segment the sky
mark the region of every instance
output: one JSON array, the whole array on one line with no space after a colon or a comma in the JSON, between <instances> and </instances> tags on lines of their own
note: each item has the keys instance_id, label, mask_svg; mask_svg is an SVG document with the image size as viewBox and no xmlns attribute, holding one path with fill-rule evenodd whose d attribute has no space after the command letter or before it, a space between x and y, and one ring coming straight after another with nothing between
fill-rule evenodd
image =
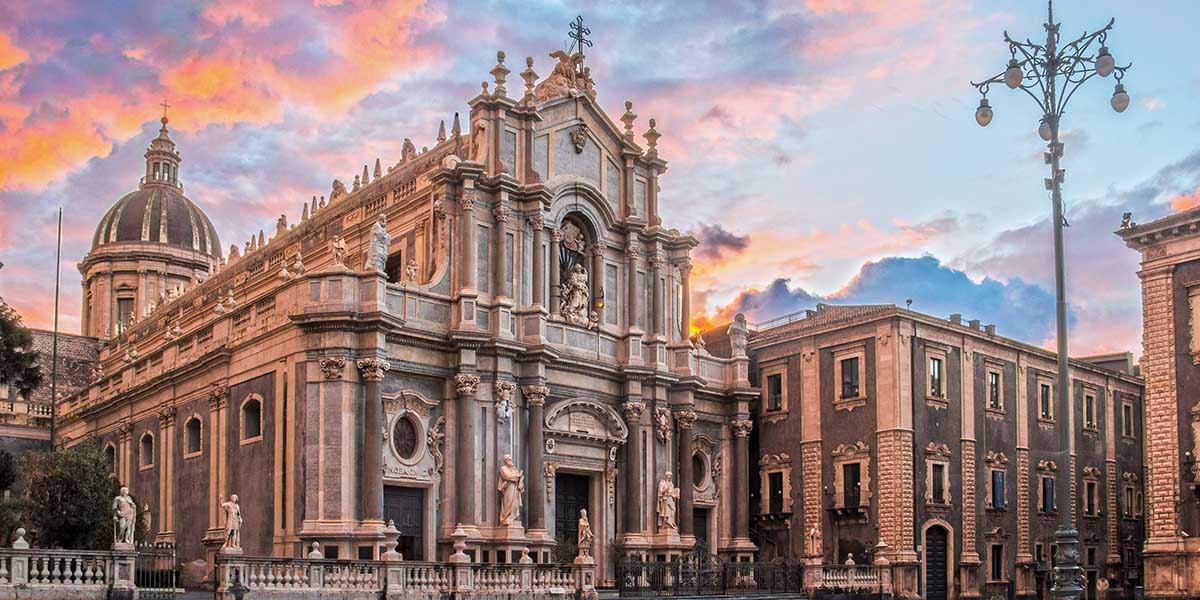
<instances>
[{"instance_id":1,"label":"sky","mask_svg":"<svg viewBox=\"0 0 1200 600\"><path fill-rule=\"evenodd\" d=\"M282 212L295 222L305 199L327 193L332 178L350 179L377 158L396 163L405 136L419 147L433 144L439 121L463 112L503 49L515 78L528 55L545 76L576 15L583 14L594 44L587 57L603 108L616 117L632 99L640 132L656 117L660 154L671 166L661 181L663 223L702 240L694 255L693 290L699 324L720 322L742 311L754 322L826 303L892 303L942 317L954 313L997 325L1000 334L1049 347L1054 341L1052 244L1037 105L1021 93L997 85L988 96L996 116L986 129L973 121L979 93L968 83L1001 72L1009 56L1001 35L1042 37L1045 8L1037 2L970 2L962 0L808 0L688 3L519 1L317 0L114 1L10 0L0 5L0 295L38 328L52 326L55 214L64 206L61 330L79 331L79 261L103 212L136 184L166 98L186 192L213 219L225 248L271 226ZM1069 319L1071 354L1142 350L1138 256L1113 234L1124 211L1143 222L1200 204L1200 70L1193 59L1191 24L1200 22L1200 3L1060 2L1055 14L1067 39L1117 20L1107 43L1119 64L1134 63L1124 81L1134 101L1123 115L1108 107L1114 80L1095 78L1074 95L1063 118Z\"/></svg>"}]
</instances>

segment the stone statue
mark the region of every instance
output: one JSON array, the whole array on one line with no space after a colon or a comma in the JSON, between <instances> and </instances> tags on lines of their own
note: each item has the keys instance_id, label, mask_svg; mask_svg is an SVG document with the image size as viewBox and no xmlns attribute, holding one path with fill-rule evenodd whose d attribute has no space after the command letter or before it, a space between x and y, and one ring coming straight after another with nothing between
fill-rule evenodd
<instances>
[{"instance_id":1,"label":"stone statue","mask_svg":"<svg viewBox=\"0 0 1200 600\"><path fill-rule=\"evenodd\" d=\"M571 90L577 88L576 81L575 59L564 50L558 50L549 55L558 61L550 75L536 86L535 93L536 101L542 101L567 96Z\"/></svg>"},{"instance_id":2,"label":"stone statue","mask_svg":"<svg viewBox=\"0 0 1200 600\"><path fill-rule=\"evenodd\" d=\"M587 510L583 508L580 512L580 517L578 521L578 535L577 542L579 557L590 557L594 536L587 515Z\"/></svg>"},{"instance_id":3,"label":"stone statue","mask_svg":"<svg viewBox=\"0 0 1200 600\"><path fill-rule=\"evenodd\" d=\"M142 525L145 531L148 535L152 530L152 514L150 504L143 504L141 517Z\"/></svg>"},{"instance_id":4,"label":"stone statue","mask_svg":"<svg viewBox=\"0 0 1200 600\"><path fill-rule=\"evenodd\" d=\"M821 555L821 538L819 529L814 525L809 525L806 534L806 555L809 557L816 557Z\"/></svg>"},{"instance_id":5,"label":"stone statue","mask_svg":"<svg viewBox=\"0 0 1200 600\"><path fill-rule=\"evenodd\" d=\"M288 231L287 219L285 214L281 214L277 220L276 229L276 237L281 236Z\"/></svg>"},{"instance_id":6,"label":"stone statue","mask_svg":"<svg viewBox=\"0 0 1200 600\"><path fill-rule=\"evenodd\" d=\"M844 564L847 566L852 566L856 564L854 560L853 555L852 553L848 553L846 560Z\"/></svg>"},{"instance_id":7,"label":"stone statue","mask_svg":"<svg viewBox=\"0 0 1200 600\"><path fill-rule=\"evenodd\" d=\"M238 502L238 495L232 494L228 501L224 502L221 506L224 513L225 523L224 527L225 531L225 537L222 549L240 550L240 531L243 520Z\"/></svg>"},{"instance_id":8,"label":"stone statue","mask_svg":"<svg viewBox=\"0 0 1200 600\"><path fill-rule=\"evenodd\" d=\"M470 141L470 160L477 163L485 163L487 159L487 146L486 135L487 125L485 121L479 120L472 128L472 133Z\"/></svg>"},{"instance_id":9,"label":"stone statue","mask_svg":"<svg viewBox=\"0 0 1200 600\"><path fill-rule=\"evenodd\" d=\"M589 302L588 273L582 264L576 263L561 286L562 305L560 311L565 320L575 325L584 326L589 325L589 315L588 306Z\"/></svg>"},{"instance_id":10,"label":"stone statue","mask_svg":"<svg viewBox=\"0 0 1200 600\"><path fill-rule=\"evenodd\" d=\"M411 282L416 282L419 268L418 269L418 264L415 259L409 259L405 267L405 280Z\"/></svg>"},{"instance_id":11,"label":"stone statue","mask_svg":"<svg viewBox=\"0 0 1200 600\"><path fill-rule=\"evenodd\" d=\"M364 263L364 271L383 273L385 272L391 238L386 229L386 218L382 213L371 229L371 236Z\"/></svg>"},{"instance_id":12,"label":"stone statue","mask_svg":"<svg viewBox=\"0 0 1200 600\"><path fill-rule=\"evenodd\" d=\"M114 544L132 546L135 540L136 520L136 505L129 493L128 487L121 487L119 495L114 498L112 506L115 530L114 535Z\"/></svg>"},{"instance_id":13,"label":"stone statue","mask_svg":"<svg viewBox=\"0 0 1200 600\"><path fill-rule=\"evenodd\" d=\"M518 519L521 506L521 497L525 488L523 471L515 467L512 456L507 454L503 458L503 464L500 469L497 489L501 496L499 519L502 526L512 526Z\"/></svg>"},{"instance_id":14,"label":"stone statue","mask_svg":"<svg viewBox=\"0 0 1200 600\"><path fill-rule=\"evenodd\" d=\"M347 190L344 184L338 179L334 179L329 199L331 202L338 197L347 193Z\"/></svg>"},{"instance_id":15,"label":"stone statue","mask_svg":"<svg viewBox=\"0 0 1200 600\"><path fill-rule=\"evenodd\" d=\"M1121 229L1127 229L1136 226L1136 223L1132 221L1132 212L1124 212L1121 219L1120 226Z\"/></svg>"},{"instance_id":16,"label":"stone statue","mask_svg":"<svg viewBox=\"0 0 1200 600\"><path fill-rule=\"evenodd\" d=\"M680 489L673 484L671 472L666 472L663 479L658 483L657 500L657 523L659 530L677 530L678 526L676 522L676 503L680 494Z\"/></svg>"},{"instance_id":17,"label":"stone statue","mask_svg":"<svg viewBox=\"0 0 1200 600\"><path fill-rule=\"evenodd\" d=\"M415 158L417 153L414 145L410 138L404 138L401 152L402 162L406 162Z\"/></svg>"},{"instance_id":18,"label":"stone statue","mask_svg":"<svg viewBox=\"0 0 1200 600\"><path fill-rule=\"evenodd\" d=\"M347 248L344 240L340 236L335 235L331 243L331 254L336 267L345 268L345 261L347 252Z\"/></svg>"},{"instance_id":19,"label":"stone statue","mask_svg":"<svg viewBox=\"0 0 1200 600\"><path fill-rule=\"evenodd\" d=\"M727 332L731 342L732 348L732 357L738 358L747 356L746 351L749 330L744 313L738 313L733 321L728 328Z\"/></svg>"}]
</instances>

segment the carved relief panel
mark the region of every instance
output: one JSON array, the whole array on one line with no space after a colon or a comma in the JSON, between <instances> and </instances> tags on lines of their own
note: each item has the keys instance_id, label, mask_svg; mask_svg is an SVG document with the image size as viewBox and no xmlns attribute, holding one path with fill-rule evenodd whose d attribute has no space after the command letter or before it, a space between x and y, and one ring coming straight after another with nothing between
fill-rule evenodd
<instances>
[{"instance_id":1,"label":"carved relief panel","mask_svg":"<svg viewBox=\"0 0 1200 600\"><path fill-rule=\"evenodd\" d=\"M395 395L385 396L383 400L385 416L383 471L385 479L410 482L429 483L439 478L443 467L444 417L433 418L430 410L438 404L414 392L405 391Z\"/></svg>"}]
</instances>

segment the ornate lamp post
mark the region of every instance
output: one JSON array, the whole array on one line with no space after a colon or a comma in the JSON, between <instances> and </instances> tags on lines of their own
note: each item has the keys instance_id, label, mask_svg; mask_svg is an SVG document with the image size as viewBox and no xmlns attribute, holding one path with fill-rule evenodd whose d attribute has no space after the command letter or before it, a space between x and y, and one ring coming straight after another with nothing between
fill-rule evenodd
<instances>
[{"instance_id":1,"label":"ornate lamp post","mask_svg":"<svg viewBox=\"0 0 1200 600\"><path fill-rule=\"evenodd\" d=\"M1063 244L1064 221L1061 192L1065 171L1059 167L1064 148L1059 138L1061 117L1067 103L1082 84L1095 76L1105 77L1114 76L1116 83L1110 103L1118 114L1127 108L1130 100L1121 82L1126 71L1132 65L1118 66L1106 45L1107 36L1114 23L1113 18L1102 28L1060 45L1059 24L1054 22L1052 0L1048 4L1045 44L1015 41L1005 31L1004 38L1008 45L1011 57L1005 70L981 82L971 82L983 95L974 117L980 126L986 126L992 121L993 113L986 96L992 84L1002 83L1011 89L1019 89L1034 100L1043 113L1038 130L1040 137L1048 143L1044 160L1050 167L1050 176L1044 182L1052 201L1055 260L1057 344L1057 390L1060 406L1067 406L1069 387ZM1052 592L1055 598L1076 599L1081 596L1083 579L1079 561L1079 533L1072 520L1072 506L1059 511L1059 525L1055 535L1057 544L1056 565ZM1061 424L1064 464L1069 464L1071 428L1065 423ZM1069 477L1059 477L1055 498L1069 498Z\"/></svg>"}]
</instances>

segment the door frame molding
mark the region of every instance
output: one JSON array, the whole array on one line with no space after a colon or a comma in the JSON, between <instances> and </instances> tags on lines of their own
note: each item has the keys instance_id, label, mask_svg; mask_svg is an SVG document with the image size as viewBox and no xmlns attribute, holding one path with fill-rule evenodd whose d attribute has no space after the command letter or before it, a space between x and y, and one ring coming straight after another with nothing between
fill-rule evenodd
<instances>
[{"instance_id":1,"label":"door frame molding","mask_svg":"<svg viewBox=\"0 0 1200 600\"><path fill-rule=\"evenodd\" d=\"M391 483L385 480L384 484L385 502L385 512L386 510L386 492L388 487L420 489L423 493L423 552L426 560L435 560L437 549L438 537L436 527L436 486L431 482L417 482Z\"/></svg>"},{"instance_id":2,"label":"door frame molding","mask_svg":"<svg viewBox=\"0 0 1200 600\"><path fill-rule=\"evenodd\" d=\"M928 597L927 583L928 549L928 529L937 526L943 527L947 533L946 565L947 579L946 586L947 600L954 600L956 597L954 589L954 581L956 569L955 558L954 528L945 520L938 518L930 518L922 525L921 532L922 549L920 570L921 574L921 590L923 596Z\"/></svg>"}]
</instances>

